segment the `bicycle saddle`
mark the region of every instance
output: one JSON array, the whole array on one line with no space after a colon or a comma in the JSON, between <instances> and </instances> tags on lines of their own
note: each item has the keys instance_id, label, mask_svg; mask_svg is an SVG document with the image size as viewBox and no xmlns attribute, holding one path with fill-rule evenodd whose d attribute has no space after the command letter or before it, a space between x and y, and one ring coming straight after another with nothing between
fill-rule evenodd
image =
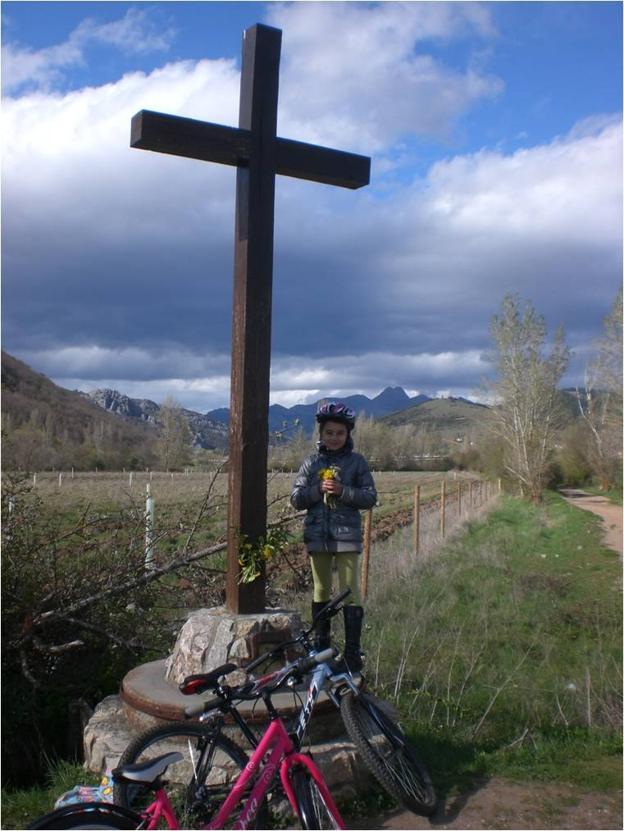
<instances>
[{"instance_id":1,"label":"bicycle saddle","mask_svg":"<svg viewBox=\"0 0 624 831\"><path fill-rule=\"evenodd\" d=\"M216 690L219 683L219 678L232 672L238 668L235 664L229 663L220 666L208 673L196 674L188 676L180 683L179 688L184 695L200 694L208 690Z\"/></svg>"},{"instance_id":2,"label":"bicycle saddle","mask_svg":"<svg viewBox=\"0 0 624 831\"><path fill-rule=\"evenodd\" d=\"M126 765L122 767L117 768L112 771L112 778L118 782L141 782L145 784L150 784L156 780L167 768L171 764L183 760L183 755L176 751L174 751L144 762Z\"/></svg>"}]
</instances>

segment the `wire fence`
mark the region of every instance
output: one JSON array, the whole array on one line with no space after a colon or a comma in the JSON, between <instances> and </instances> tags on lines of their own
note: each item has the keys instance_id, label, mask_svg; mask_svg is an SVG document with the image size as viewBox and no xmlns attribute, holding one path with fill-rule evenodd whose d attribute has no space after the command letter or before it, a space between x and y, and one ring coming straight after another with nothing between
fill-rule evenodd
<instances>
[{"instance_id":1,"label":"wire fence","mask_svg":"<svg viewBox=\"0 0 624 831\"><path fill-rule=\"evenodd\" d=\"M390 561L371 565L370 554L374 527L373 510L367 511L364 518L364 533L360 587L362 598L367 598L369 581L374 574L375 567L384 569L384 579L388 578L388 568L394 571L397 579L404 575L414 563L425 559L448 538L466 523L482 515L501 492L501 481L493 482L489 480L448 481L444 478L440 484L440 495L422 500L422 485L417 485L414 490L412 523L402 530L402 542L399 553Z\"/></svg>"}]
</instances>

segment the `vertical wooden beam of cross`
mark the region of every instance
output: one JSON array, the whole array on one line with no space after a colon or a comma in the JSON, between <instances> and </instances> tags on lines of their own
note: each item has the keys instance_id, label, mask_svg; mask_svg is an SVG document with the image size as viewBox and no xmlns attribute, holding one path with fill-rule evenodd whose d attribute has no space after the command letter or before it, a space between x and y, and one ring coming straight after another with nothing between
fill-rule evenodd
<instances>
[{"instance_id":1,"label":"vertical wooden beam of cross","mask_svg":"<svg viewBox=\"0 0 624 831\"><path fill-rule=\"evenodd\" d=\"M245 30L243 37L239 123L238 129L144 110L133 116L131 127L131 147L237 166L230 418L229 439L228 554L226 604L231 612L250 613L263 611L265 603L264 575L249 584L240 584L239 545L243 537L252 543L266 535L268 424L270 364L275 174L279 174L354 189L367 185L370 180L370 158L281 138L276 136L281 30L259 24Z\"/></svg>"}]
</instances>

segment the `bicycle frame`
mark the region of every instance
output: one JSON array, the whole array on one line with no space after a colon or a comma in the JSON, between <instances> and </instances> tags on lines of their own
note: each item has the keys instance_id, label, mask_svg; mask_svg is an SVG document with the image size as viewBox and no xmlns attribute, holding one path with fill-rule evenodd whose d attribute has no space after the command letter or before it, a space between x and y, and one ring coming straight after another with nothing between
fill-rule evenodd
<instances>
[{"instance_id":1,"label":"bicycle frame","mask_svg":"<svg viewBox=\"0 0 624 831\"><path fill-rule=\"evenodd\" d=\"M348 673L335 674L328 662L324 662L317 665L311 676L306 701L300 712L295 733L297 742L300 746L315 706L321 691L329 686L328 680L332 686L342 683L347 686L358 696L359 690ZM326 689L327 695L335 706L340 709L340 702L333 690Z\"/></svg>"},{"instance_id":2,"label":"bicycle frame","mask_svg":"<svg viewBox=\"0 0 624 831\"><path fill-rule=\"evenodd\" d=\"M260 773L251 793L245 802L241 815L233 828L238 829L247 829L254 818L279 768L281 781L289 801L295 813L299 815L297 802L289 776L290 769L297 764L306 767L318 787L327 808L334 817L339 827L344 830L345 826L321 773L311 758L297 751L281 720L278 718L272 721L249 761L215 816L205 829L219 829L223 827L233 811L242 799L247 785L253 777ZM149 829L156 829L161 818L165 819L170 829L179 828L169 797L164 789L158 789L154 802L142 813L148 824L142 827Z\"/></svg>"}]
</instances>

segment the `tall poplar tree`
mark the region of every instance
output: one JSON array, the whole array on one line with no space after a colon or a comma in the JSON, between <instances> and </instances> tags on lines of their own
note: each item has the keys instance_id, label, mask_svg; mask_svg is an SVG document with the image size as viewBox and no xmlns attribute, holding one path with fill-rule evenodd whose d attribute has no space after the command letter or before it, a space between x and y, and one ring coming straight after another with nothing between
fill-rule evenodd
<instances>
[{"instance_id":1,"label":"tall poplar tree","mask_svg":"<svg viewBox=\"0 0 624 831\"><path fill-rule=\"evenodd\" d=\"M546 354L546 325L543 317L538 314L530 302L522 302L517 295L507 295L503 300L500 314L494 316L491 325L497 375L493 388L498 403L494 413L494 429L502 441L504 451L503 462L508 475L519 484L521 493L535 502L539 502L548 480L556 433L561 425L560 395L558 385L566 369L569 359L569 350L565 343L563 329L557 329L550 351Z\"/></svg>"}]
</instances>

